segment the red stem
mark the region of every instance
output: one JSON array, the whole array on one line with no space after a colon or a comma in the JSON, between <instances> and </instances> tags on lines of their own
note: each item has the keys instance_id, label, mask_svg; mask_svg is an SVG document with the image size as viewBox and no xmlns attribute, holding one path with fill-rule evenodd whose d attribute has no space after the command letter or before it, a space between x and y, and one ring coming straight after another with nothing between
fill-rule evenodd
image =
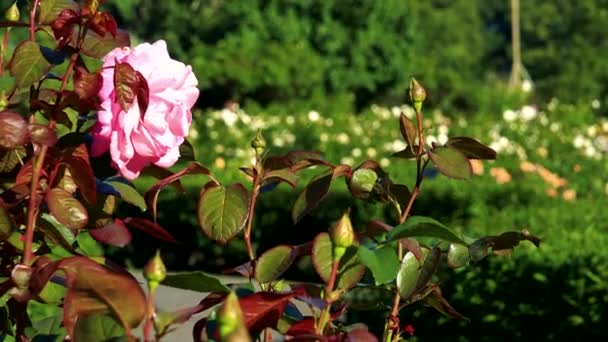
<instances>
[{"instance_id":1,"label":"red stem","mask_svg":"<svg viewBox=\"0 0 608 342\"><path fill-rule=\"evenodd\" d=\"M30 25L29 29L30 33L30 41L34 41L35 39L35 22L36 12L39 4L39 0L35 0L30 13L30 22L29 20Z\"/></svg>"},{"instance_id":2,"label":"red stem","mask_svg":"<svg viewBox=\"0 0 608 342\"><path fill-rule=\"evenodd\" d=\"M146 342L151 341L150 336L152 329L153 318L155 309L154 306L155 289L150 289L147 299L146 322L145 320L144 331L144 341Z\"/></svg>"},{"instance_id":3,"label":"red stem","mask_svg":"<svg viewBox=\"0 0 608 342\"><path fill-rule=\"evenodd\" d=\"M41 173L48 148L48 146L44 145L39 147L39 151L34 157L34 162L32 166L32 178L30 188L30 195L28 209L28 213L26 229L24 239L25 237L23 256L23 264L30 266L33 260L32 246L33 242L34 229L36 225L37 216L38 212L37 193ZM70 61L62 80L58 93L56 105L59 105L61 101L61 93L65 90L71 73L78 57L78 52L71 55ZM48 126L53 130L55 126L54 113Z\"/></svg>"},{"instance_id":4,"label":"red stem","mask_svg":"<svg viewBox=\"0 0 608 342\"><path fill-rule=\"evenodd\" d=\"M250 202L247 223L247 225L244 232L244 236L249 257L250 261L254 262L255 258L255 253L253 250L251 242L251 233L255 207L259 193L260 183L260 179L262 176L259 172L254 178L252 189L252 194Z\"/></svg>"},{"instance_id":5,"label":"red stem","mask_svg":"<svg viewBox=\"0 0 608 342\"><path fill-rule=\"evenodd\" d=\"M4 53L8 45L8 43L10 28L7 27L5 31L4 37L0 49L0 76L2 76L4 72Z\"/></svg>"}]
</instances>

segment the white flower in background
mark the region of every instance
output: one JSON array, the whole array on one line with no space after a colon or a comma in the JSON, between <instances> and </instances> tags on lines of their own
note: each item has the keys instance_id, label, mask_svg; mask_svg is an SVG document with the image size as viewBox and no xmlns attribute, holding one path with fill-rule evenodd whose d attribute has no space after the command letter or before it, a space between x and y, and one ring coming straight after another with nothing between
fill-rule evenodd
<instances>
[{"instance_id":1,"label":"white flower in background","mask_svg":"<svg viewBox=\"0 0 608 342\"><path fill-rule=\"evenodd\" d=\"M382 158L380 161L380 166L383 167L388 167L390 164L390 160L386 158Z\"/></svg>"},{"instance_id":2,"label":"white flower in background","mask_svg":"<svg viewBox=\"0 0 608 342\"><path fill-rule=\"evenodd\" d=\"M608 153L608 137L603 135L598 137L597 137L595 141L597 148L604 153Z\"/></svg>"},{"instance_id":3,"label":"white flower in background","mask_svg":"<svg viewBox=\"0 0 608 342\"><path fill-rule=\"evenodd\" d=\"M266 122L259 117L258 118L257 116L252 119L250 127L254 130L257 130L262 129L267 127L267 126Z\"/></svg>"},{"instance_id":4,"label":"white flower in background","mask_svg":"<svg viewBox=\"0 0 608 342\"><path fill-rule=\"evenodd\" d=\"M283 147L285 145L285 141L280 137L274 137L273 141L273 145L277 147Z\"/></svg>"},{"instance_id":5,"label":"white flower in background","mask_svg":"<svg viewBox=\"0 0 608 342\"><path fill-rule=\"evenodd\" d=\"M523 92L527 93L533 90L533 85L531 81L529 80L524 80L522 83L521 88Z\"/></svg>"},{"instance_id":6,"label":"white flower in background","mask_svg":"<svg viewBox=\"0 0 608 342\"><path fill-rule=\"evenodd\" d=\"M225 147L221 144L218 144L214 146L214 151L217 153L221 153L225 151Z\"/></svg>"},{"instance_id":7,"label":"white flower in background","mask_svg":"<svg viewBox=\"0 0 608 342\"><path fill-rule=\"evenodd\" d=\"M336 140L341 144L348 144L350 139L349 140L349 136L345 133L339 133Z\"/></svg>"},{"instance_id":8,"label":"white flower in background","mask_svg":"<svg viewBox=\"0 0 608 342\"><path fill-rule=\"evenodd\" d=\"M537 116L538 111L537 111L536 107L527 105L521 108L521 118L525 121L529 121L533 119Z\"/></svg>"},{"instance_id":9,"label":"white flower in background","mask_svg":"<svg viewBox=\"0 0 608 342\"><path fill-rule=\"evenodd\" d=\"M430 146L434 143L437 144L438 142L438 138L433 135L429 135L425 137L426 139L426 144Z\"/></svg>"},{"instance_id":10,"label":"white flower in background","mask_svg":"<svg viewBox=\"0 0 608 342\"><path fill-rule=\"evenodd\" d=\"M363 129L357 122L353 127L353 133L356 135L362 135L363 133Z\"/></svg>"},{"instance_id":11,"label":"white flower in background","mask_svg":"<svg viewBox=\"0 0 608 342\"><path fill-rule=\"evenodd\" d=\"M402 150L406 148L407 147L406 143L402 140L401 139L398 139L394 140L391 146L391 150L394 152L397 152Z\"/></svg>"},{"instance_id":12,"label":"white flower in background","mask_svg":"<svg viewBox=\"0 0 608 342\"><path fill-rule=\"evenodd\" d=\"M369 137L365 136L361 139L362 144L365 145L369 145L371 143L371 139Z\"/></svg>"},{"instance_id":13,"label":"white flower in background","mask_svg":"<svg viewBox=\"0 0 608 342\"><path fill-rule=\"evenodd\" d=\"M502 151L502 147L497 141L493 141L489 146L489 147L497 152L501 152Z\"/></svg>"},{"instance_id":14,"label":"white flower in background","mask_svg":"<svg viewBox=\"0 0 608 342\"><path fill-rule=\"evenodd\" d=\"M316 111L309 111L308 116L309 121L313 122L317 122L320 118L320 114Z\"/></svg>"},{"instance_id":15,"label":"white flower in background","mask_svg":"<svg viewBox=\"0 0 608 342\"><path fill-rule=\"evenodd\" d=\"M326 133L321 133L319 137L321 142L327 142L329 139L329 135Z\"/></svg>"},{"instance_id":16,"label":"white flower in background","mask_svg":"<svg viewBox=\"0 0 608 342\"><path fill-rule=\"evenodd\" d=\"M368 158L375 158L377 154L376 148L370 147L366 149L366 154Z\"/></svg>"},{"instance_id":17,"label":"white flower in background","mask_svg":"<svg viewBox=\"0 0 608 342\"><path fill-rule=\"evenodd\" d=\"M576 136L573 143L575 148L581 148L586 145L586 139L580 134Z\"/></svg>"},{"instance_id":18,"label":"white flower in background","mask_svg":"<svg viewBox=\"0 0 608 342\"><path fill-rule=\"evenodd\" d=\"M328 127L332 127L334 123L333 120L334 119L329 118L325 121L325 125Z\"/></svg>"},{"instance_id":19,"label":"white flower in background","mask_svg":"<svg viewBox=\"0 0 608 342\"><path fill-rule=\"evenodd\" d=\"M593 145L589 145L585 147L584 153L586 156L591 158L599 156L598 152L594 146Z\"/></svg>"},{"instance_id":20,"label":"white flower in background","mask_svg":"<svg viewBox=\"0 0 608 342\"><path fill-rule=\"evenodd\" d=\"M550 127L549 127L552 132L554 132L554 133L559 131L561 127L562 126L558 123L556 122L552 122L554 123L551 123Z\"/></svg>"},{"instance_id":21,"label":"white flower in background","mask_svg":"<svg viewBox=\"0 0 608 342\"><path fill-rule=\"evenodd\" d=\"M594 99L591 103L592 108L597 110L598 109L600 108L601 104L601 103L598 99Z\"/></svg>"},{"instance_id":22,"label":"white flower in background","mask_svg":"<svg viewBox=\"0 0 608 342\"><path fill-rule=\"evenodd\" d=\"M349 157L343 157L341 160L341 164L353 165L354 163L354 162L353 158Z\"/></svg>"},{"instance_id":23,"label":"white flower in background","mask_svg":"<svg viewBox=\"0 0 608 342\"><path fill-rule=\"evenodd\" d=\"M549 122L548 118L547 117L543 112L539 118L540 122L542 126L546 126Z\"/></svg>"},{"instance_id":24,"label":"white flower in background","mask_svg":"<svg viewBox=\"0 0 608 342\"><path fill-rule=\"evenodd\" d=\"M295 123L295 119L292 115L286 117L285 122L289 125L293 125Z\"/></svg>"},{"instance_id":25,"label":"white flower in background","mask_svg":"<svg viewBox=\"0 0 608 342\"><path fill-rule=\"evenodd\" d=\"M527 154L525 150L522 146L518 146L515 148L515 152L519 159L522 160L526 160L527 158Z\"/></svg>"},{"instance_id":26,"label":"white flower in background","mask_svg":"<svg viewBox=\"0 0 608 342\"><path fill-rule=\"evenodd\" d=\"M297 137L293 134L289 132L287 132L284 136L285 141L289 144L293 144L295 142L296 138Z\"/></svg>"},{"instance_id":27,"label":"white flower in background","mask_svg":"<svg viewBox=\"0 0 608 342\"><path fill-rule=\"evenodd\" d=\"M362 152L360 148L354 148L351 153L353 157L357 158L361 156L362 154Z\"/></svg>"},{"instance_id":28,"label":"white flower in background","mask_svg":"<svg viewBox=\"0 0 608 342\"><path fill-rule=\"evenodd\" d=\"M218 132L216 131L212 131L208 133L210 134L209 135L210 139L214 140L218 138L219 136Z\"/></svg>"},{"instance_id":29,"label":"white flower in background","mask_svg":"<svg viewBox=\"0 0 608 342\"><path fill-rule=\"evenodd\" d=\"M236 122L238 119L238 117L236 113L229 109L223 109L221 112L221 118L225 123L228 127L232 127Z\"/></svg>"},{"instance_id":30,"label":"white flower in background","mask_svg":"<svg viewBox=\"0 0 608 342\"><path fill-rule=\"evenodd\" d=\"M251 116L244 112L241 112L240 115L241 120L244 124L249 125L252 121L252 120Z\"/></svg>"},{"instance_id":31,"label":"white flower in background","mask_svg":"<svg viewBox=\"0 0 608 342\"><path fill-rule=\"evenodd\" d=\"M467 127L468 123L465 118L459 118L457 123L459 127L463 127L461 128Z\"/></svg>"},{"instance_id":32,"label":"white flower in background","mask_svg":"<svg viewBox=\"0 0 608 342\"><path fill-rule=\"evenodd\" d=\"M374 121L372 124L372 129L376 129L380 128L381 124L379 121Z\"/></svg>"},{"instance_id":33,"label":"white flower in background","mask_svg":"<svg viewBox=\"0 0 608 342\"><path fill-rule=\"evenodd\" d=\"M603 131L607 133L608 133L608 120L604 120L606 121L602 121L601 125L602 129L602 131Z\"/></svg>"},{"instance_id":34,"label":"white flower in background","mask_svg":"<svg viewBox=\"0 0 608 342\"><path fill-rule=\"evenodd\" d=\"M391 108L391 110L392 116L397 118L400 117L401 111L402 110L398 107L395 106Z\"/></svg>"},{"instance_id":35,"label":"white flower in background","mask_svg":"<svg viewBox=\"0 0 608 342\"><path fill-rule=\"evenodd\" d=\"M441 124L443 125L439 125L438 130L438 134L441 135L448 135L449 131L449 129L447 125Z\"/></svg>"},{"instance_id":36,"label":"white flower in background","mask_svg":"<svg viewBox=\"0 0 608 342\"><path fill-rule=\"evenodd\" d=\"M557 107L559 103L559 100L556 98L552 98L549 103L547 107L549 111L554 111Z\"/></svg>"},{"instance_id":37,"label":"white flower in background","mask_svg":"<svg viewBox=\"0 0 608 342\"><path fill-rule=\"evenodd\" d=\"M214 127L215 123L215 121L211 118L207 118L205 121L206 126L212 128L210 127Z\"/></svg>"},{"instance_id":38,"label":"white flower in background","mask_svg":"<svg viewBox=\"0 0 608 342\"><path fill-rule=\"evenodd\" d=\"M269 120L268 118L268 125L272 126L277 125L281 123L281 119L280 117L275 115L276 116L271 116Z\"/></svg>"},{"instance_id":39,"label":"white flower in background","mask_svg":"<svg viewBox=\"0 0 608 342\"><path fill-rule=\"evenodd\" d=\"M587 135L591 137L595 137L597 134L597 127L595 126L589 126L587 129Z\"/></svg>"},{"instance_id":40,"label":"white flower in background","mask_svg":"<svg viewBox=\"0 0 608 342\"><path fill-rule=\"evenodd\" d=\"M392 151L392 143L387 143L389 142L383 144L383 149L386 151Z\"/></svg>"},{"instance_id":41,"label":"white flower in background","mask_svg":"<svg viewBox=\"0 0 608 342\"><path fill-rule=\"evenodd\" d=\"M401 110L406 116L407 117L411 119L415 118L416 114L414 109L411 107L407 105L405 105L401 107Z\"/></svg>"},{"instance_id":42,"label":"white flower in background","mask_svg":"<svg viewBox=\"0 0 608 342\"><path fill-rule=\"evenodd\" d=\"M440 133L437 138L439 144L443 145L447 143L448 139L448 138L447 134L442 134Z\"/></svg>"}]
</instances>

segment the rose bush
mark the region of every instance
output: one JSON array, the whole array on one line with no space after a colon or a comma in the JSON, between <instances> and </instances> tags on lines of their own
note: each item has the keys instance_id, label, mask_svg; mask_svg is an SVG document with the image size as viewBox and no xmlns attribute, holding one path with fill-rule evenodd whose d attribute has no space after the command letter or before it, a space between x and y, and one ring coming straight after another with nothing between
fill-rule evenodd
<instances>
[{"instance_id":1,"label":"rose bush","mask_svg":"<svg viewBox=\"0 0 608 342\"><path fill-rule=\"evenodd\" d=\"M192 119L191 109L199 96L198 82L190 66L172 59L169 55L165 41L160 40L152 44L144 43L134 48L122 47L114 49L103 58L103 84L98 94L102 109L98 111L97 122L92 132L93 140L91 151L93 156L99 156L109 149L114 166L119 170L121 175L129 179L135 179L146 166L153 164L165 168L172 166L179 158L179 147L187 136ZM114 66L119 63L127 63L135 70L142 74L146 80L149 88L149 104L143 116L137 100L125 112L116 99L117 95L114 84L115 72Z\"/></svg>"}]
</instances>

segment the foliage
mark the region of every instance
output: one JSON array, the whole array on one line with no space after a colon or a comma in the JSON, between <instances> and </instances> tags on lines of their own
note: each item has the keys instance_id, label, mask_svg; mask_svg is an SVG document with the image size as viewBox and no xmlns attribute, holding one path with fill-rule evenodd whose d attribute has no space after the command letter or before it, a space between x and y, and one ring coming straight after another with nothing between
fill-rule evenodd
<instances>
[{"instance_id":1,"label":"foliage","mask_svg":"<svg viewBox=\"0 0 608 342\"><path fill-rule=\"evenodd\" d=\"M370 159L357 166L330 163L320 153L297 150L281 154L271 153L261 131L250 143L255 156L250 166L240 168L252 186L248 188L239 182L223 183L206 167L191 159L178 173L159 167L172 164L165 159L179 147L184 160L194 155L190 143L160 149L154 133L166 137L166 126L179 133L179 144L189 125L189 108L168 107L155 102L164 90L178 92L173 83L190 83L189 77L148 83L153 61L144 59L141 64L125 61L112 64L86 63L104 57L131 53L127 32L119 30L112 16L99 7L104 1L33 1L29 22L24 25L14 13L2 23L8 38L12 29L29 29L29 36L15 46L6 71L15 82L2 96L0 146L3 158L19 160L5 163L0 197L3 263L0 286L6 320L3 336L16 340L65 338L76 341L132 340L141 324L143 340L161 339L175 326L212 307L215 313L198 320L192 333L196 340L246 341L264 334L266 340L273 329L288 337L334 340L353 339L378 340L364 325L341 326L338 320L348 307L346 296L354 288L377 288L393 296L382 334L382 341L398 341L408 330L399 323L399 312L411 303L424 302L452 319L466 319L444 298L435 274L456 247L460 252L457 263L452 256L448 265L459 268L484 260L489 254L506 255L524 240L538 246L541 240L527 230L497 233L476 239L457 233L433 218L410 215L430 165L448 178L469 180L473 175L473 161L496 159L496 152L475 139L463 136L449 137L445 143L426 140L422 110L427 91L412 77L409 87L415 110L415 122L403 113L399 114L400 134L405 148L393 157L415 160L415 177L412 189L389 176L379 163ZM159 251L143 268L148 289L147 294L131 274L103 257L100 244L121 248L131 243L133 227L159 240L174 242L175 238L157 222L158 193L172 186L182 191L181 178L193 175L205 178L195 207L199 226L212 242L222 245L242 234L249 261L230 270L247 278L256 288L221 283L215 276L201 272L169 274ZM282 182L294 188L303 171L314 167L318 173L298 196L291 212L296 224L324 202L336 181L344 181L354 199L383 205L394 214L391 220L370 222L365 230L355 230L347 210L331 228L302 245L278 245L259 255L252 242L257 199ZM154 301L158 285L210 292L196 305L167 313L157 312ZM322 281L316 284L285 284L283 276L296 259L310 255L314 269ZM142 196L125 177L138 177L140 172L159 178ZM151 212L132 217L121 217L115 212L120 201ZM105 154L94 153L96 142L118 133L119 138ZM392 268L380 271L379 258L392 257ZM109 121L118 128L109 134L97 135ZM125 174L124 163L135 163L135 172ZM308 313L294 307L296 301L309 306ZM367 269L371 270L373 282L362 282ZM37 35L46 35L51 45L42 44ZM139 131L141 121L151 125L147 131ZM5 39L1 50L9 48Z\"/></svg>"}]
</instances>

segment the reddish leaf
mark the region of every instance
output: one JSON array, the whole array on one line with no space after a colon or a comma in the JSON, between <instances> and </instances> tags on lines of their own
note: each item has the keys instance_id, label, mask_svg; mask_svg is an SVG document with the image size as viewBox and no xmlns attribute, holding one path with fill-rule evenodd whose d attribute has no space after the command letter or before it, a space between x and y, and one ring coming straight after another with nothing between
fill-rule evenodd
<instances>
[{"instance_id":1,"label":"reddish leaf","mask_svg":"<svg viewBox=\"0 0 608 342\"><path fill-rule=\"evenodd\" d=\"M127 229L122 220L116 219L111 223L106 225L100 228L90 229L89 234L96 240L103 243L113 246L119 247L123 247L129 244L132 238L130 231Z\"/></svg>"},{"instance_id":2,"label":"reddish leaf","mask_svg":"<svg viewBox=\"0 0 608 342\"><path fill-rule=\"evenodd\" d=\"M85 144L82 144L69 149L62 153L60 162L66 164L74 181L78 187L83 197L87 203L92 204L96 202L97 195L96 190L96 184L93 170L90 164L89 154Z\"/></svg>"},{"instance_id":3,"label":"reddish leaf","mask_svg":"<svg viewBox=\"0 0 608 342\"><path fill-rule=\"evenodd\" d=\"M75 71L74 78L74 92L77 94L80 101L85 101L90 109L94 109L97 108L99 101L97 95L103 84L103 79L100 72L90 73L83 67L77 67Z\"/></svg>"},{"instance_id":4,"label":"reddish leaf","mask_svg":"<svg viewBox=\"0 0 608 342\"><path fill-rule=\"evenodd\" d=\"M57 270L62 270L66 274L68 291L64 301L64 315L63 322L68 334L72 335L75 324L79 316L94 313L105 312L110 313L121 322L128 333L140 323L145 316L146 301L144 293L136 280L126 272L117 273L85 257L70 257L47 265L52 272L45 272L51 275Z\"/></svg>"},{"instance_id":5,"label":"reddish leaf","mask_svg":"<svg viewBox=\"0 0 608 342\"><path fill-rule=\"evenodd\" d=\"M90 21L90 27L94 32L103 37L106 33L110 33L114 37L116 37L117 31L117 24L115 20L109 13L105 12L95 12L94 16Z\"/></svg>"},{"instance_id":6,"label":"reddish leaf","mask_svg":"<svg viewBox=\"0 0 608 342\"><path fill-rule=\"evenodd\" d=\"M178 243L163 227L156 223L146 219L142 218L135 218L130 217L123 220L127 225L132 226L141 230L145 233L159 240L165 241L173 243Z\"/></svg>"},{"instance_id":7,"label":"reddish leaf","mask_svg":"<svg viewBox=\"0 0 608 342\"><path fill-rule=\"evenodd\" d=\"M321 154L317 152L303 151L292 151L282 156L275 156L267 158L264 162L264 169L269 171L289 168L293 171L295 171L315 165L320 165L333 166L323 159Z\"/></svg>"},{"instance_id":8,"label":"reddish leaf","mask_svg":"<svg viewBox=\"0 0 608 342\"><path fill-rule=\"evenodd\" d=\"M265 173L262 181L262 185L276 181L280 181L284 182L288 184L292 187L296 186L298 178L294 172L289 169L279 169L277 170L273 170Z\"/></svg>"},{"instance_id":9,"label":"reddish leaf","mask_svg":"<svg viewBox=\"0 0 608 342\"><path fill-rule=\"evenodd\" d=\"M123 111L127 112L135 100L137 95L137 90L139 87L139 80L137 73L129 63L116 63L114 67L115 68L113 81L116 94L116 102L119 104Z\"/></svg>"},{"instance_id":10,"label":"reddish leaf","mask_svg":"<svg viewBox=\"0 0 608 342\"><path fill-rule=\"evenodd\" d=\"M71 0L46 0L40 2L39 14L38 19L41 24L46 25L51 24L60 16L62 12L69 9L74 11L78 9L78 5L75 1Z\"/></svg>"},{"instance_id":11,"label":"reddish leaf","mask_svg":"<svg viewBox=\"0 0 608 342\"><path fill-rule=\"evenodd\" d=\"M67 9L63 9L52 23L51 27L53 31L56 40L60 42L62 46L63 45L67 44L71 38L74 33L74 25L80 21L80 15L70 8L65 8Z\"/></svg>"},{"instance_id":12,"label":"reddish leaf","mask_svg":"<svg viewBox=\"0 0 608 342\"><path fill-rule=\"evenodd\" d=\"M307 316L295 323L291 325L286 335L291 336L295 336L315 333L314 324L314 317ZM331 321L338 319L339 317L343 315L346 309L346 305L342 305L332 309L330 313L330 317Z\"/></svg>"},{"instance_id":13,"label":"reddish leaf","mask_svg":"<svg viewBox=\"0 0 608 342\"><path fill-rule=\"evenodd\" d=\"M22 165L17 174L15 181L16 184L28 184L31 182L33 170L32 169L33 158L31 159L30 159Z\"/></svg>"},{"instance_id":14,"label":"reddish leaf","mask_svg":"<svg viewBox=\"0 0 608 342\"><path fill-rule=\"evenodd\" d=\"M57 142L57 137L55 131L49 128L48 126L39 124L30 124L28 127L30 138L33 143L42 145L50 147L55 145Z\"/></svg>"},{"instance_id":15,"label":"reddish leaf","mask_svg":"<svg viewBox=\"0 0 608 342\"><path fill-rule=\"evenodd\" d=\"M60 188L53 188L47 193L46 202L52 215L60 222L71 229L82 229L88 224L88 213L84 206L68 192Z\"/></svg>"},{"instance_id":16,"label":"reddish leaf","mask_svg":"<svg viewBox=\"0 0 608 342\"><path fill-rule=\"evenodd\" d=\"M496 151L486 146L474 139L469 137L453 137L448 139L446 145L454 148L458 150L470 159L491 160L495 160L497 155Z\"/></svg>"},{"instance_id":17,"label":"reddish leaf","mask_svg":"<svg viewBox=\"0 0 608 342\"><path fill-rule=\"evenodd\" d=\"M452 319L469 320L469 319L461 314L452 307L442 295L440 288L438 286L434 286L432 292L424 299L426 303L432 306L440 312Z\"/></svg>"},{"instance_id":18,"label":"reddish leaf","mask_svg":"<svg viewBox=\"0 0 608 342\"><path fill-rule=\"evenodd\" d=\"M376 336L375 336L365 328L357 328L348 332L346 339L347 342L377 342L378 340Z\"/></svg>"},{"instance_id":19,"label":"reddish leaf","mask_svg":"<svg viewBox=\"0 0 608 342\"><path fill-rule=\"evenodd\" d=\"M149 103L149 92L150 94L149 87L147 81L141 73L138 70L136 73L138 79L139 85L137 89L137 99L141 117L143 118L147 110Z\"/></svg>"},{"instance_id":20,"label":"reddish leaf","mask_svg":"<svg viewBox=\"0 0 608 342\"><path fill-rule=\"evenodd\" d=\"M177 173L171 174L160 180L155 184L146 192L144 196L146 203L148 207L152 212L153 217L155 222L157 214L156 206L158 195L161 189L177 181L185 175L190 174L197 174L210 175L210 171L205 167L196 162L192 162L185 168Z\"/></svg>"},{"instance_id":21,"label":"reddish leaf","mask_svg":"<svg viewBox=\"0 0 608 342\"><path fill-rule=\"evenodd\" d=\"M411 159L416 158L418 149L417 145L410 148L409 146L407 147L403 150L396 152L392 154L392 157L404 159Z\"/></svg>"},{"instance_id":22,"label":"reddish leaf","mask_svg":"<svg viewBox=\"0 0 608 342\"><path fill-rule=\"evenodd\" d=\"M299 294L295 292L283 293L258 292L251 295L239 298L239 302L245 319L245 324L252 336L256 336L264 329L270 327L276 327L277 322L283 313L285 307L291 298Z\"/></svg>"},{"instance_id":23,"label":"reddish leaf","mask_svg":"<svg viewBox=\"0 0 608 342\"><path fill-rule=\"evenodd\" d=\"M439 172L448 177L456 179L469 179L472 174L472 168L470 162L463 153L456 149L451 147L441 147L441 146L433 149L429 154L431 159L439 171Z\"/></svg>"},{"instance_id":24,"label":"reddish leaf","mask_svg":"<svg viewBox=\"0 0 608 342\"><path fill-rule=\"evenodd\" d=\"M408 144L407 148L413 153L417 153L418 152L413 150L414 142L417 135L417 130L413 122L403 113L401 113L400 118L400 130L403 138Z\"/></svg>"},{"instance_id":25,"label":"reddish leaf","mask_svg":"<svg viewBox=\"0 0 608 342\"><path fill-rule=\"evenodd\" d=\"M27 123L19 113L7 111L0 112L0 147L8 149L14 149L26 143L28 132L28 127Z\"/></svg>"}]
</instances>

